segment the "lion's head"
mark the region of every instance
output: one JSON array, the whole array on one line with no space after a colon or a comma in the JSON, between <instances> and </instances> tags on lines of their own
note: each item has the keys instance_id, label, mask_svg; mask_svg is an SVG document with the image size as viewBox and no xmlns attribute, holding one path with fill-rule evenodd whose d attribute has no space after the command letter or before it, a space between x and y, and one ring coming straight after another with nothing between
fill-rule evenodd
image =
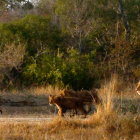
<instances>
[{"instance_id":1,"label":"lion's head","mask_svg":"<svg viewBox=\"0 0 140 140\"><path fill-rule=\"evenodd\" d=\"M49 95L48 99L49 101L50 106L51 105L55 103L54 102L55 97L53 95Z\"/></svg>"},{"instance_id":2,"label":"lion's head","mask_svg":"<svg viewBox=\"0 0 140 140\"><path fill-rule=\"evenodd\" d=\"M139 81L136 88L136 92L140 95L140 81Z\"/></svg>"},{"instance_id":3,"label":"lion's head","mask_svg":"<svg viewBox=\"0 0 140 140\"><path fill-rule=\"evenodd\" d=\"M49 101L50 106L51 105L59 102L60 99L61 98L55 95L49 95L48 99Z\"/></svg>"}]
</instances>

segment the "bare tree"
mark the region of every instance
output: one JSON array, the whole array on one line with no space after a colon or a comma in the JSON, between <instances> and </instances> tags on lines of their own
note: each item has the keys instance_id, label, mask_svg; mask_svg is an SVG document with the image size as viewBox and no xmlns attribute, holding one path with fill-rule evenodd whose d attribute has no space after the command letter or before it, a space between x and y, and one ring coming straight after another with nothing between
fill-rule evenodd
<instances>
[{"instance_id":1,"label":"bare tree","mask_svg":"<svg viewBox=\"0 0 140 140\"><path fill-rule=\"evenodd\" d=\"M81 53L84 48L85 50L85 42L84 44L85 39L89 33L93 28L93 17L92 12L93 14L93 9L92 4L93 6L93 1L91 0L74 0L64 2L64 8L57 9L58 13L59 15L60 13L60 20L63 27L67 32L69 32L74 41L73 44L76 44L73 46L78 48L80 53Z\"/></svg>"}]
</instances>

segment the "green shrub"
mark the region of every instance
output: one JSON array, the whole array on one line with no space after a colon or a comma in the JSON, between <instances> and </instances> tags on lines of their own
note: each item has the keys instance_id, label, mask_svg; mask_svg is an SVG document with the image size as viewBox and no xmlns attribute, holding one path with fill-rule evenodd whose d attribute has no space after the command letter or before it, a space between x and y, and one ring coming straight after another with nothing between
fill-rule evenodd
<instances>
[{"instance_id":1,"label":"green shrub","mask_svg":"<svg viewBox=\"0 0 140 140\"><path fill-rule=\"evenodd\" d=\"M62 42L63 38L61 33L56 26L53 25L48 17L44 17L38 16L28 15L22 19L9 23L0 25L0 45L6 44L9 43L17 43L21 42L26 45L28 55L33 56L40 52L43 49L49 48L53 49L57 49L58 47L62 46Z\"/></svg>"},{"instance_id":2,"label":"green shrub","mask_svg":"<svg viewBox=\"0 0 140 140\"><path fill-rule=\"evenodd\" d=\"M47 84L63 86L67 86L77 90L78 89L91 89L95 83L95 81L98 81L98 75L100 75L96 73L96 70L93 63L90 59L89 55L79 55L78 51L77 51L73 49L67 52L67 56L65 59L64 55L65 56L64 54L57 56L59 55L43 55L37 60L36 61L32 60L24 69L23 75L22 76L24 80L22 81L27 81L27 82L23 84L27 85L31 85L35 83L36 83L39 85L43 85Z\"/></svg>"}]
</instances>

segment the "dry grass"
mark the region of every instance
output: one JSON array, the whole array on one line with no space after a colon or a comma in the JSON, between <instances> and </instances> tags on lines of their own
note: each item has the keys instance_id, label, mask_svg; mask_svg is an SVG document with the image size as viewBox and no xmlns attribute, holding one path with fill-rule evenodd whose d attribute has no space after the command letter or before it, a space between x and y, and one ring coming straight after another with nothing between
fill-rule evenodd
<instances>
[{"instance_id":1,"label":"dry grass","mask_svg":"<svg viewBox=\"0 0 140 140\"><path fill-rule=\"evenodd\" d=\"M127 116L123 117L118 116L115 114L106 114L99 117L99 115L97 118L96 114L91 118L86 120L74 119L68 119L56 118L50 122L32 123L25 123L27 122L19 123L11 123L7 122L0 125L0 139L3 140L33 140L57 140L55 139L62 140L78 140L76 139L85 140L119 140L123 139L130 140L139 140L140 136L140 117L137 117L137 119L132 118L134 117Z\"/></svg>"},{"instance_id":2,"label":"dry grass","mask_svg":"<svg viewBox=\"0 0 140 140\"><path fill-rule=\"evenodd\" d=\"M37 95L35 96L44 95L55 94L59 94L59 92L61 92L60 88L59 87L55 87L50 85L46 86L47 87L43 86L37 86L22 90L14 89L13 88L10 92L10 94L8 91L3 91L5 90L1 91L0 90L0 94L3 95L8 94L8 92L10 96L11 93L12 97L14 95L26 95L24 96L33 95Z\"/></svg>"},{"instance_id":3,"label":"dry grass","mask_svg":"<svg viewBox=\"0 0 140 140\"><path fill-rule=\"evenodd\" d=\"M44 121L39 123L40 122L30 123L24 122L20 123L8 122L0 124L0 139L3 140L60 140L78 140L76 139L83 140L140 140L140 112L138 110L140 103L139 96L131 94L124 94L122 97L122 93L118 95L118 84L120 79L114 75L109 82L104 83L99 91L103 101L103 104L97 107L97 112L89 117L85 119L79 118L78 117L74 118L63 118L55 117L52 121L48 122ZM30 92L34 92L34 95L42 96L43 95L47 95L51 93L56 94L61 91L57 88L53 89L52 87L48 87L50 88L31 89ZM125 113L124 112L124 107L126 108ZM131 107L128 106L133 106Z\"/></svg>"},{"instance_id":4,"label":"dry grass","mask_svg":"<svg viewBox=\"0 0 140 140\"><path fill-rule=\"evenodd\" d=\"M36 87L28 89L28 93L29 92L36 95L41 95L44 94L42 95L46 94L44 95L55 94L53 95L59 94L60 90L60 88L51 86L50 84L49 86L45 87L44 86L40 87Z\"/></svg>"}]
</instances>

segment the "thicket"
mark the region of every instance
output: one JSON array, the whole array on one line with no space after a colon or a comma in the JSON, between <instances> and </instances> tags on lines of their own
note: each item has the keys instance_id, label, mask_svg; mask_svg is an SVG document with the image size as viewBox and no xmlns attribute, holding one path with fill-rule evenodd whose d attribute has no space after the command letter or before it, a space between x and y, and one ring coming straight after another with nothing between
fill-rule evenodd
<instances>
[{"instance_id":1,"label":"thicket","mask_svg":"<svg viewBox=\"0 0 140 140\"><path fill-rule=\"evenodd\" d=\"M45 7L45 1L41 1L38 5L38 15L33 14L25 15L21 18L5 23L0 23L0 56L4 56L4 49L8 46L15 46L14 53L12 55L10 63L13 62L14 55L19 54L25 57L19 62L9 68L9 59L5 58L5 65L0 64L1 82L1 88L14 87L23 87L39 85L48 85L46 84L56 85L64 87L70 87L76 89L90 89L99 86L100 81L104 78L108 78L113 73L118 73L126 79L129 80L138 79L140 76L140 29L138 28L139 22L139 15L140 3L136 0L132 2L131 1L123 2L125 14L117 10L119 3L108 2L102 1L98 2L94 2L90 0L78 1L73 0L69 1L58 0L53 2L49 8ZM16 46L22 46L24 51L16 50ZM9 69L8 72L2 73L3 69ZM125 20L128 24L125 24Z\"/></svg>"}]
</instances>

